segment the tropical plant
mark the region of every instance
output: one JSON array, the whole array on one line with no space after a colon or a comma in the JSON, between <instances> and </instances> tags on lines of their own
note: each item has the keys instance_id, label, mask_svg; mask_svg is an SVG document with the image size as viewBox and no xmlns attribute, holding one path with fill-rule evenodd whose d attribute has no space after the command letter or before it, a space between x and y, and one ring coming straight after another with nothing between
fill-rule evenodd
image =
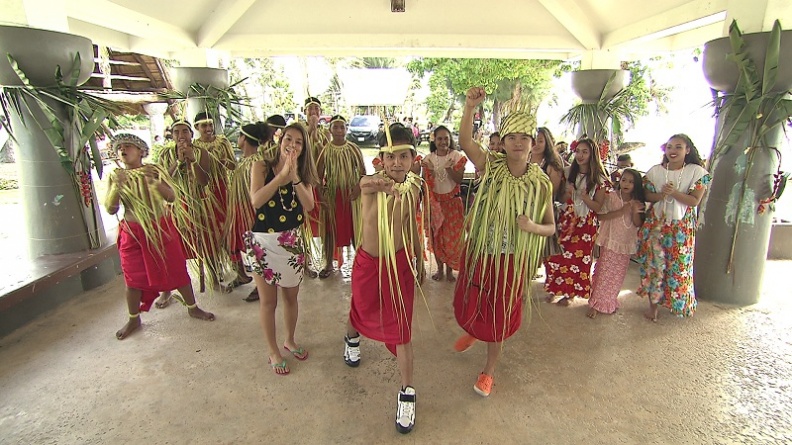
<instances>
[{"instance_id":1,"label":"tropical plant","mask_svg":"<svg viewBox=\"0 0 792 445\"><path fill-rule=\"evenodd\" d=\"M560 123L576 128L579 124L582 128L582 132L599 144L606 142L613 138L613 142L617 145L623 142L623 132L627 124L633 125L635 120L634 110L630 105L631 96L628 88L623 88L608 100L607 94L618 73L614 72L610 77L603 89L599 99L596 103L581 103L574 106L562 117Z\"/></svg>"},{"instance_id":2,"label":"tropical plant","mask_svg":"<svg viewBox=\"0 0 792 445\"><path fill-rule=\"evenodd\" d=\"M765 62L760 76L755 63L748 55L742 33L735 20L730 24L729 35L732 51L727 57L737 65L739 78L734 92L722 93L714 97L713 104L716 116L720 117L723 123L716 134L713 152L708 164L708 169L712 171L722 157L747 136L746 147L744 151L746 167L743 172L741 191L737 206L736 215L743 215L747 188L745 184L751 174L755 156L761 151L770 149L778 158L778 168L780 168L781 153L768 138L786 124L792 117L792 103L789 99L790 90L779 91L775 89L779 63L781 38L781 23L776 19L769 34L765 56ZM765 208L772 205L781 195L788 176L779 170L775 174L776 180L770 197L760 200L756 208L757 213L763 213ZM727 272L732 271L735 250L741 218L737 216L733 235Z\"/></svg>"},{"instance_id":3,"label":"tropical plant","mask_svg":"<svg viewBox=\"0 0 792 445\"><path fill-rule=\"evenodd\" d=\"M101 156L96 141L96 137L111 136L109 130L117 127L118 123L114 116L123 112L123 107L115 102L90 94L91 90L102 90L90 87L80 88L77 84L80 73L81 54L77 53L74 58L71 69L71 77L64 79L61 67L57 66L55 73L55 85L48 87L33 86L12 55L7 53L7 59L22 84L18 86L10 85L2 85L0 101L5 119L0 121L15 141L13 130L10 123L12 111L18 116L25 127L29 124L23 120L23 111L27 111L44 133L55 150L63 167L71 174L80 171L90 171L92 161L100 178L102 174ZM60 118L52 103L60 103L66 108L66 118ZM46 118L46 123L39 120L42 115ZM89 152L85 150L86 144L91 148Z\"/></svg>"},{"instance_id":4,"label":"tropical plant","mask_svg":"<svg viewBox=\"0 0 792 445\"><path fill-rule=\"evenodd\" d=\"M740 74L736 89L731 93L724 93L715 98L713 104L717 116L721 116L724 124L718 132L710 166L726 153L745 135L749 135L748 150L766 149L777 150L765 139L768 135L784 125L792 116L792 101L788 100L789 91L774 91L778 69L780 49L781 31L780 21L776 20L769 35L762 77L758 73L754 61L750 59L745 47L745 43L736 21L730 25L729 36L733 52L727 57L737 65Z\"/></svg>"},{"instance_id":5,"label":"tropical plant","mask_svg":"<svg viewBox=\"0 0 792 445\"><path fill-rule=\"evenodd\" d=\"M119 125L114 116L124 112L123 107L118 103L92 95L91 91L100 88L78 87L81 60L79 52L73 59L70 77L65 78L59 65L55 71L55 86L41 87L32 85L25 73L20 69L17 62L11 54L5 55L22 85L2 85L0 100L4 118L0 122L16 142L10 120L13 112L25 128L32 123L25 121L24 115L29 115L45 135L57 154L61 164L70 176L78 201L85 205L82 209L83 219L91 248L100 248L101 241L93 183L91 169L95 168L100 179L103 171L103 165L96 139L105 136L111 136L110 131ZM65 111L65 116L55 108L59 103Z\"/></svg>"},{"instance_id":6,"label":"tropical plant","mask_svg":"<svg viewBox=\"0 0 792 445\"><path fill-rule=\"evenodd\" d=\"M205 107L205 111L216 116L219 113L225 114L227 121L226 127L229 128L229 123L238 123L244 121L244 115L240 107L250 107L250 99L237 93L234 89L248 79L244 78L225 88L220 88L210 85L205 85L198 83L194 83L190 85L186 93L178 91L171 90L161 93L164 99L180 102L186 107L187 100L196 99L202 101ZM228 129L233 133L233 128Z\"/></svg>"}]
</instances>

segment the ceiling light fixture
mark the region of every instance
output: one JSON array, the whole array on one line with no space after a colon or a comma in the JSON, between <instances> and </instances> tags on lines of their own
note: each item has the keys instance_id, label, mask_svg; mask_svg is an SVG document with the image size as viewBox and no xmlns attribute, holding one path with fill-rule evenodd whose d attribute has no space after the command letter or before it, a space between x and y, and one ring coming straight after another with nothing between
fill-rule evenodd
<instances>
[{"instance_id":1,"label":"ceiling light fixture","mask_svg":"<svg viewBox=\"0 0 792 445\"><path fill-rule=\"evenodd\" d=\"M391 0L391 11L394 12L405 12L405 1L407 0Z\"/></svg>"}]
</instances>

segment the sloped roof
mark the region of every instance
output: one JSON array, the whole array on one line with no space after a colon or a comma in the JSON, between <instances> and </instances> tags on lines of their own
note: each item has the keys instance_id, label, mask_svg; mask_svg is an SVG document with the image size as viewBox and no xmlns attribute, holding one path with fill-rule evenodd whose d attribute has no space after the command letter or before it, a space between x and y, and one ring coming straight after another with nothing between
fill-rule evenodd
<instances>
[{"instance_id":1,"label":"sloped roof","mask_svg":"<svg viewBox=\"0 0 792 445\"><path fill-rule=\"evenodd\" d=\"M159 58L131 52L123 52L107 48L107 59L110 69L109 73L103 72L103 58L101 53L104 49L94 44L94 57L96 62L94 72L86 85L94 87L108 87L106 80L112 81L109 89L120 92L156 92L173 88L167 69Z\"/></svg>"}]
</instances>

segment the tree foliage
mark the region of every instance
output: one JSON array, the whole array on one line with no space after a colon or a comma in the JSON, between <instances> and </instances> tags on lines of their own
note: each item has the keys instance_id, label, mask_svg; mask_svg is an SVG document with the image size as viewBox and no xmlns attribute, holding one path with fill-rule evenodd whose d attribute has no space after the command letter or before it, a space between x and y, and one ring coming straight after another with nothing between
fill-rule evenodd
<instances>
[{"instance_id":1,"label":"tree foliage","mask_svg":"<svg viewBox=\"0 0 792 445\"><path fill-rule=\"evenodd\" d=\"M421 77L429 75L430 96L428 100L428 106L431 118L440 122L448 119L450 113L463 98L467 89L474 86L483 86L489 95L484 108L492 110L496 126L500 113L507 107L519 108L534 114L543 100L549 92L553 76L560 68L563 62L550 60L500 59L470 59L424 58L411 61L406 67L414 76ZM516 101L511 100L516 96Z\"/></svg>"},{"instance_id":2,"label":"tree foliage","mask_svg":"<svg viewBox=\"0 0 792 445\"><path fill-rule=\"evenodd\" d=\"M229 68L230 81L233 84L247 77L248 81L240 83L238 87L242 96L250 97L252 106L243 111L250 120L262 120L270 115L293 111L297 105L294 99L294 95L284 72L275 66L271 58L238 58L231 61Z\"/></svg>"},{"instance_id":3,"label":"tree foliage","mask_svg":"<svg viewBox=\"0 0 792 445\"><path fill-rule=\"evenodd\" d=\"M625 89L627 93L628 100L626 105L635 117L647 116L650 111L650 104L654 104L655 108L658 113L666 113L671 88L663 87L653 80L652 70L649 63L655 62L659 62L660 58L655 58L646 63L639 61L622 62L622 69L630 71L631 78L630 82Z\"/></svg>"}]
</instances>

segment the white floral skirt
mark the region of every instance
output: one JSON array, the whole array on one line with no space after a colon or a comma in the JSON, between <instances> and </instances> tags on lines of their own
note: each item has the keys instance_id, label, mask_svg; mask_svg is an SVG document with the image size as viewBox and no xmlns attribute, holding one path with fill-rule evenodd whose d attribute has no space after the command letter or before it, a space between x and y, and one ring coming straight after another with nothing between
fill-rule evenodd
<instances>
[{"instance_id":1,"label":"white floral skirt","mask_svg":"<svg viewBox=\"0 0 792 445\"><path fill-rule=\"evenodd\" d=\"M244 236L246 251L244 257L245 264L256 274L263 277L268 284L287 288L296 287L301 283L303 274L304 256L303 246L299 227L284 232L268 233L247 231Z\"/></svg>"}]
</instances>

